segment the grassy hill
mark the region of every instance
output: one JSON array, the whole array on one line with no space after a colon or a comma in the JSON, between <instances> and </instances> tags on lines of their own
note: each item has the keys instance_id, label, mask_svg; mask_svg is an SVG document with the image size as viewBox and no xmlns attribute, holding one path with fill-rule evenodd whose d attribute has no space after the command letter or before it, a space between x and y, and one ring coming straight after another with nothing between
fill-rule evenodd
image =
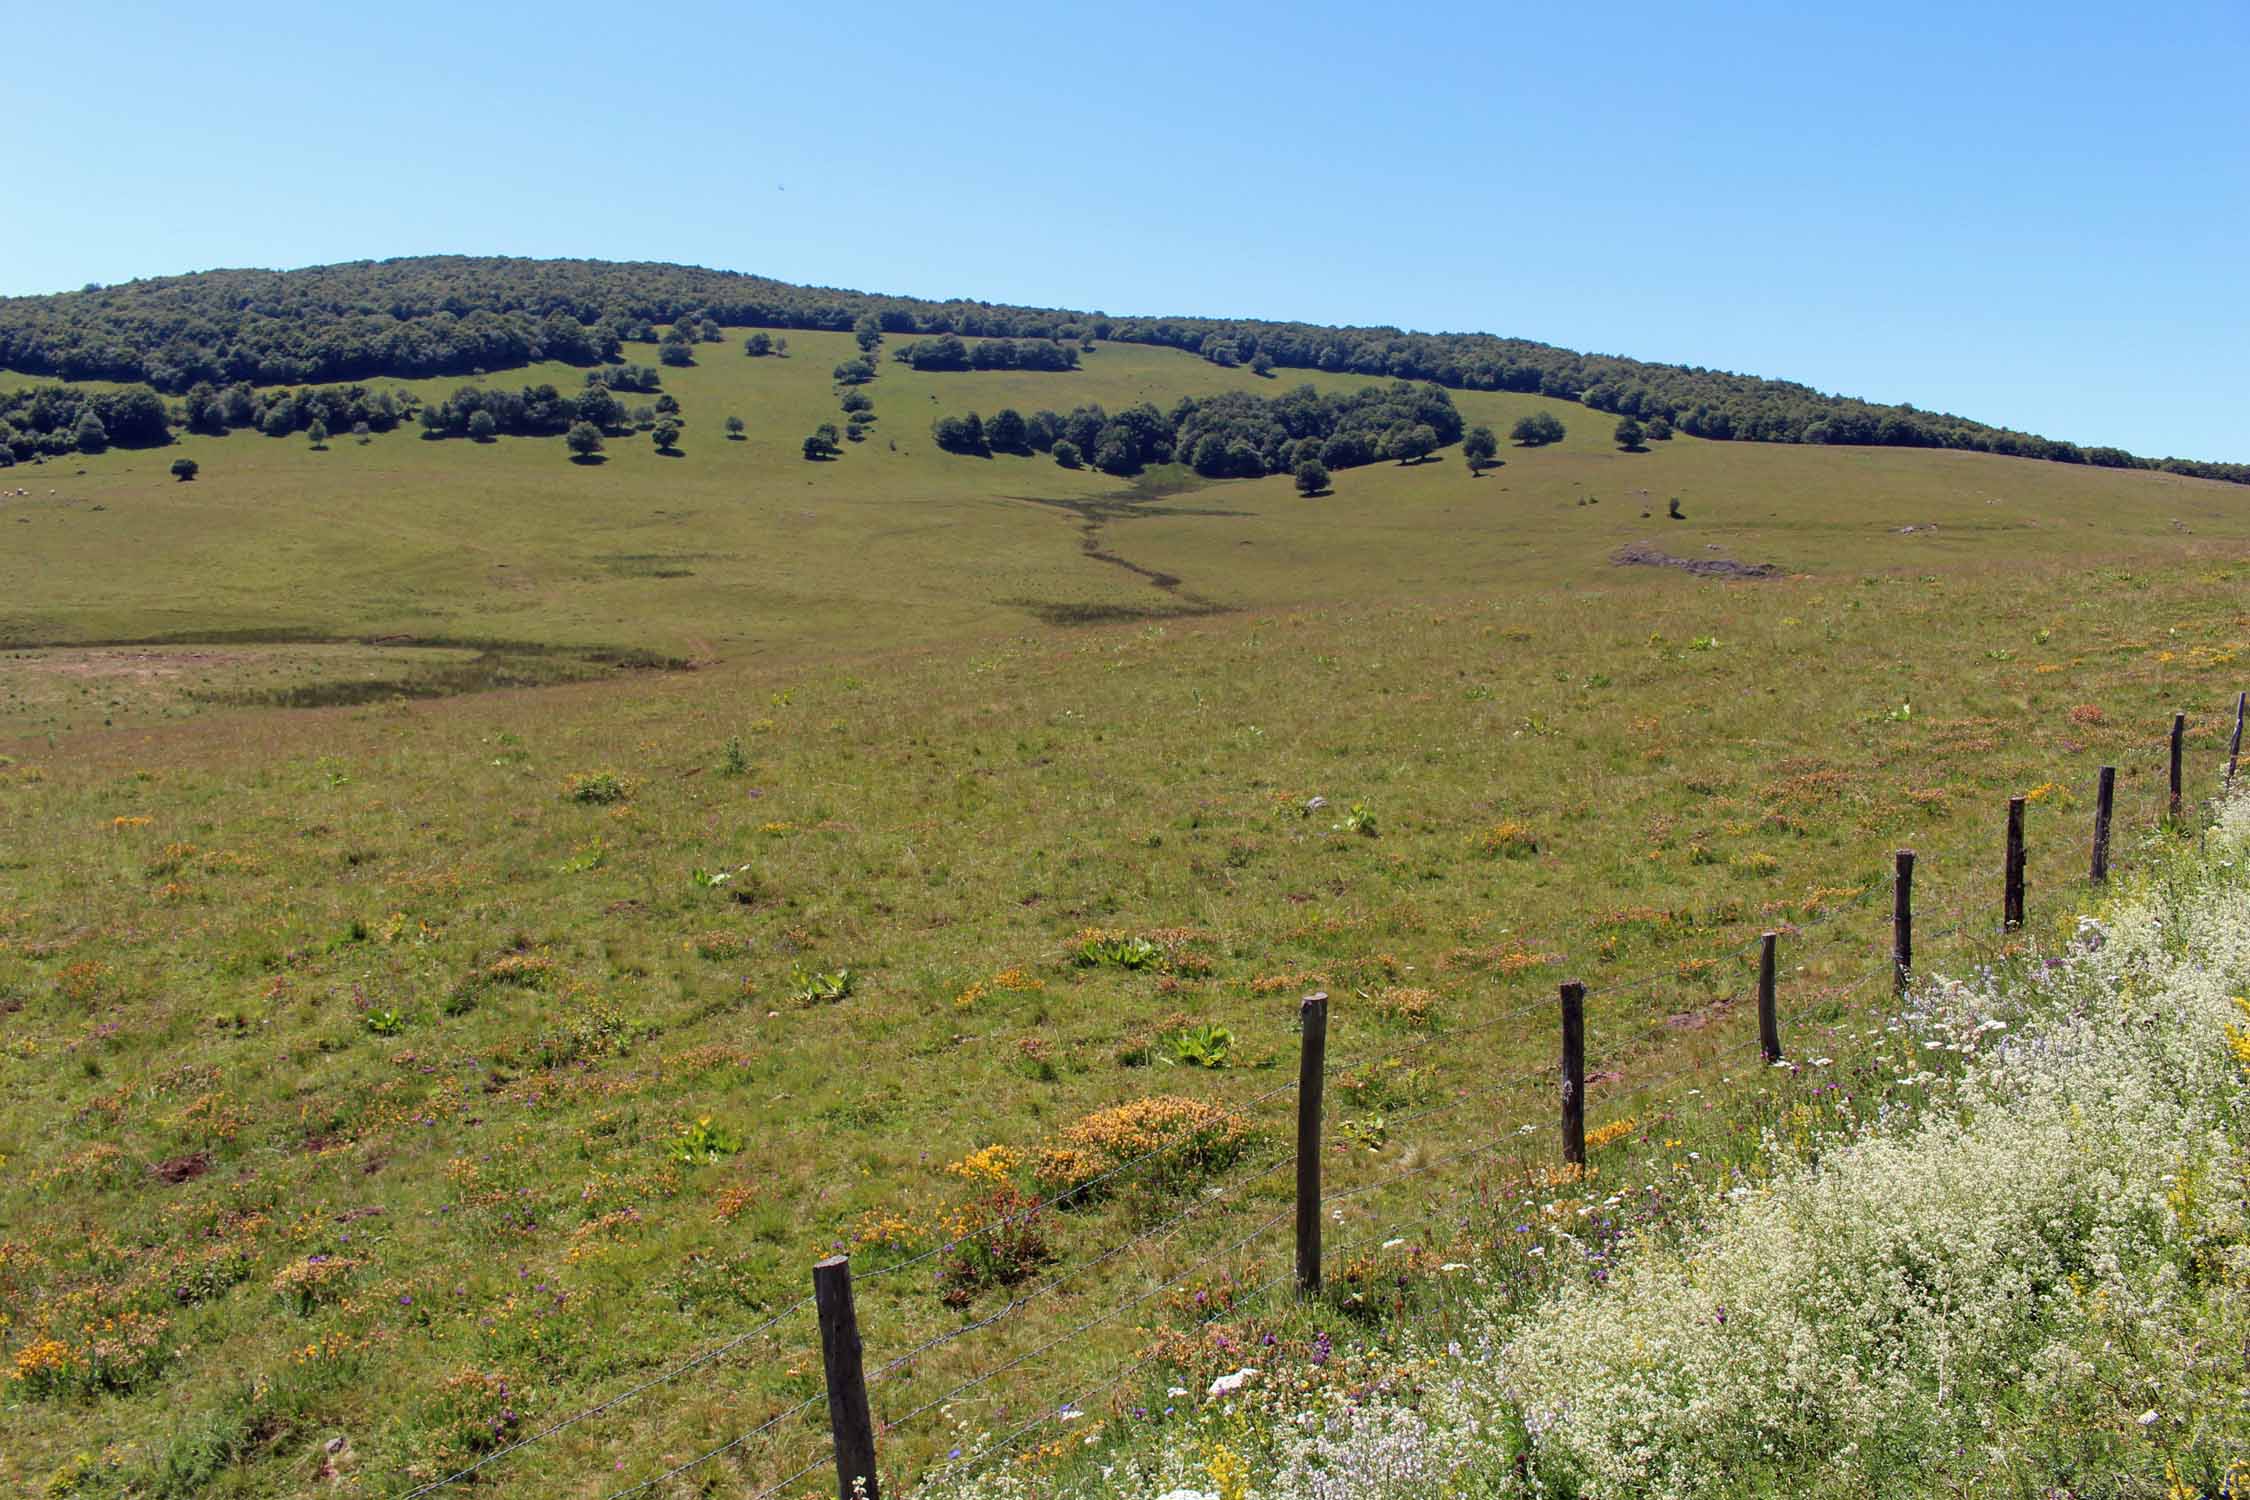
<instances>
[{"instance_id":1,"label":"grassy hill","mask_svg":"<svg viewBox=\"0 0 2250 1500\"><path fill-rule=\"evenodd\" d=\"M0 1466L10 1490L83 1495L401 1493L790 1310L817 1255L853 1247L871 1359L993 1316L882 1380L877 1413L894 1421L977 1374L995 1383L884 1436L901 1478L1196 1327L1195 1301L1266 1281L1287 1255L1274 1232L1192 1271L1283 1209L1295 997L1332 993L1341 1243L1403 1222L1432 1254L1491 1250L1458 1147L1513 1138L1509 1172L1549 1160L1553 985L1591 983L1595 1124L1732 1130L1837 1107L1821 1081L1743 1064L1745 940L1786 925L1791 1035L1848 1064L1885 1006L1879 907L1893 846L1921 850L1927 964L2025 962L2032 950L1993 931L2003 799L2032 796L2034 938L2060 934L2078 914L2093 767L2122 768L2122 846L2155 837L2162 733L2185 711L2198 795L2209 790L2245 668L2243 492L2203 479L1956 452L1673 441L1622 454L1583 407L1526 393L1456 391L1471 424L1551 409L1571 435L1472 478L1458 456L1345 470L1321 499L1269 480L1116 479L1031 457L945 455L928 435L940 413L1153 401L1275 384L1169 348L1101 342L1074 373L880 373L873 435L827 464L800 458L850 336L809 332L780 360L713 345L663 379L688 419L677 458L634 436L580 467L553 441L207 437L14 468L0 504L0 1136L0 1338L11 1432ZM602 1496L728 1442L819 1391L813 1330L801 1309L729 1352L478 1476L495 1494ZM1185 1169L1134 1174L975 1257L946 1251L949 1229L1040 1193L1042 1152L1121 1157L1168 1120L1203 1131ZM795 1416L667 1484L766 1485L818 1455L819 1422ZM1617 563L1632 543L1687 561L1777 565L1769 578ZM1161 1362L1092 1414L1116 1423L1166 1389ZM1343 1293L1307 1314L1345 1340L1368 1314ZM1624 1190L1644 1170L1622 1145L1596 1161Z\"/></svg>"}]
</instances>

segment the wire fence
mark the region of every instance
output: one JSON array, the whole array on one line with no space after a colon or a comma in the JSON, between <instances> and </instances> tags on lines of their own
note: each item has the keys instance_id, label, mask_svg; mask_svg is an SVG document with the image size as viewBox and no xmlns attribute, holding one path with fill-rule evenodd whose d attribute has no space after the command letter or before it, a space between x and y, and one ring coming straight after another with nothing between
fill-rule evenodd
<instances>
[{"instance_id":1,"label":"wire fence","mask_svg":"<svg viewBox=\"0 0 2250 1500\"><path fill-rule=\"evenodd\" d=\"M1970 956L2000 957L2022 948L2022 933L1969 894L1923 909L1943 925L1916 930L1910 853L1892 877L1831 894L1798 922L1777 916L1770 931L1656 969L1507 1005L1464 1027L1433 1028L1411 1042L1339 1060L1308 1049L1305 1074L1231 1105L1239 1119L1291 1093L1298 1097L1299 1141L1318 1147L1330 1114L1313 1082L1383 1066L1414 1069L1435 1051L1465 1057L1460 1045L1506 1027L1563 1021L1562 1056L1361 1121L1337 1120L1347 1138L1314 1159L1294 1149L1265 1159L1253 1152L1199 1186L1195 1199L1107 1247L1015 1287L989 1312L926 1333L865 1371L847 1270L840 1307L817 1290L669 1367L401 1495L416 1500L479 1479L489 1469L682 1378L711 1368L809 1308L819 1316L824 1388L767 1415L738 1434L608 1494L606 1500L642 1495L747 1448L827 1401L832 1415L871 1411L868 1390L899 1395L898 1410L856 1438L839 1424L808 1463L756 1492L756 1500L780 1494L833 1464L842 1490L858 1477L876 1495L874 1444L1015 1377L1036 1376L1044 1362L1209 1274L1225 1274L1293 1215L1297 1221L1295 1257L1216 1300L1188 1331L1259 1304L1287 1286L1304 1295L1319 1289L1323 1266L1402 1238L1430 1217L1431 1201L1330 1246L1321 1233L1329 1221L1377 1223L1377 1205L1473 1173L1512 1148L1528 1157L1544 1129L1557 1130L1565 1181L1587 1162L1585 1108L1590 1084L1629 1111L1594 1133L1603 1149L1646 1141L1658 1122L1711 1079L1801 1069L1793 1053L1773 1049L1779 977L1759 976L1759 1036L1731 1035L1739 965L1771 941L1805 973L1847 964L1859 974L1840 988L1802 979L1794 985L1830 1014L1851 1014L1904 987L1938 945L1960 943ZM1183 1134L856 1277L859 1286L883 1283L1154 1173L1196 1146ZM960 1462L974 1470L1002 1461L1168 1357L1158 1340L999 1433ZM1081 1316L1036 1329L1021 1349L975 1354L988 1337L1005 1339L1035 1306L1057 1304L1102 1272L1115 1282L1131 1264L1141 1286ZM2246 703L2239 697L2225 771L2210 794L2189 802L2183 789L2182 745L2208 728L2177 723L2171 733L2129 748L2170 747L2165 825L2212 809L2234 782ZM2113 827L2112 772L2103 768L2089 881L2099 884ZM1852 923L1887 892L1894 896L1889 962L1875 967L1882 935ZM969 1373L940 1373L935 1393L912 1390L919 1369L958 1350L974 1359ZM1298 1169L1293 1201L1262 1216L1249 1207L1279 1173ZM1501 1108L1500 1102L1544 1084L1559 1089L1563 1103ZM2039 899L2077 904L2089 886L2043 879ZM1672 993L1703 1002L1640 1025ZM1583 1043L1589 998L1599 1064L1589 1069ZM1256 1220L1245 1233L1204 1233L1245 1212Z\"/></svg>"}]
</instances>

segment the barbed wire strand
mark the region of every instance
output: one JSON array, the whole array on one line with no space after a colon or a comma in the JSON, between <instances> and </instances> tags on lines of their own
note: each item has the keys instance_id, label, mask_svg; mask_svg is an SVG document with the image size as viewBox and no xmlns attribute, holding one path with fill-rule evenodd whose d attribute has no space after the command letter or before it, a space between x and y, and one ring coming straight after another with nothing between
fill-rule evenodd
<instances>
[{"instance_id":1,"label":"barbed wire strand","mask_svg":"<svg viewBox=\"0 0 2250 1500\"><path fill-rule=\"evenodd\" d=\"M756 1326L659 1375L553 1423L543 1429L495 1451L443 1479L434 1481L408 1493L402 1500L415 1500L468 1478L498 1460L625 1403L640 1394L710 1362L773 1327L812 1302L811 1296L804 1296Z\"/></svg>"}]
</instances>

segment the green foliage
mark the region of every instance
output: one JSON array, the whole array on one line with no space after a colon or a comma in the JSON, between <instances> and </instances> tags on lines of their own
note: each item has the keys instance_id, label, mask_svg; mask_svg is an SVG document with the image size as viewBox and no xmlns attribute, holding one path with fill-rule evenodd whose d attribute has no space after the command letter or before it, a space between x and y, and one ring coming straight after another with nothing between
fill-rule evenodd
<instances>
[{"instance_id":1,"label":"green foliage","mask_svg":"<svg viewBox=\"0 0 2250 1500\"><path fill-rule=\"evenodd\" d=\"M1374 812L1365 803L1354 801L1349 807L1342 820L1333 826L1334 831L1351 833L1370 838L1378 837L1379 831L1378 822Z\"/></svg>"},{"instance_id":2,"label":"green foliage","mask_svg":"<svg viewBox=\"0 0 2250 1500\"><path fill-rule=\"evenodd\" d=\"M563 794L566 800L587 805L611 805L625 801L631 796L632 788L628 781L614 772L602 771L575 773L565 778Z\"/></svg>"},{"instance_id":3,"label":"green foliage","mask_svg":"<svg viewBox=\"0 0 2250 1500\"><path fill-rule=\"evenodd\" d=\"M1511 429L1510 438L1523 447L1541 447L1562 441L1566 435L1566 429L1559 419L1546 412L1537 412L1519 419Z\"/></svg>"},{"instance_id":4,"label":"green foliage","mask_svg":"<svg viewBox=\"0 0 2250 1500\"><path fill-rule=\"evenodd\" d=\"M1208 1022L1165 1034L1157 1040L1161 1050L1156 1059L1166 1065L1182 1065L1214 1070L1226 1068L1235 1040L1233 1032L1218 1024Z\"/></svg>"},{"instance_id":5,"label":"green foliage","mask_svg":"<svg viewBox=\"0 0 2250 1500\"><path fill-rule=\"evenodd\" d=\"M193 481L201 470L197 460L182 457L173 461L169 471L179 482Z\"/></svg>"},{"instance_id":6,"label":"green foliage","mask_svg":"<svg viewBox=\"0 0 2250 1500\"><path fill-rule=\"evenodd\" d=\"M1613 438L1617 446L1628 451L1637 451L1642 447L1645 434L1642 425L1630 416L1619 419L1613 431Z\"/></svg>"},{"instance_id":7,"label":"green foliage","mask_svg":"<svg viewBox=\"0 0 2250 1500\"><path fill-rule=\"evenodd\" d=\"M1328 489L1331 481L1330 470L1316 458L1308 458L1298 463L1293 472L1295 486L1299 493L1308 497L1319 495Z\"/></svg>"},{"instance_id":8,"label":"green foliage","mask_svg":"<svg viewBox=\"0 0 2250 1500\"><path fill-rule=\"evenodd\" d=\"M799 965L792 968L789 978L790 998L796 1004L802 1006L837 1003L850 996L856 983L855 974L849 968L823 972Z\"/></svg>"},{"instance_id":9,"label":"green foliage","mask_svg":"<svg viewBox=\"0 0 2250 1500\"><path fill-rule=\"evenodd\" d=\"M675 422L665 420L657 423L651 432L652 440L657 451L668 453L674 449L680 435L680 428Z\"/></svg>"},{"instance_id":10,"label":"green foliage","mask_svg":"<svg viewBox=\"0 0 2250 1500\"><path fill-rule=\"evenodd\" d=\"M723 426L727 439L731 441L739 441L743 439L746 431L746 425L742 417L731 415L725 418Z\"/></svg>"},{"instance_id":11,"label":"green foliage","mask_svg":"<svg viewBox=\"0 0 2250 1500\"><path fill-rule=\"evenodd\" d=\"M565 437L566 445L574 456L581 460L585 460L601 452L604 446L604 438L601 430L590 422L580 420L568 430Z\"/></svg>"},{"instance_id":12,"label":"green foliage","mask_svg":"<svg viewBox=\"0 0 2250 1500\"><path fill-rule=\"evenodd\" d=\"M1091 931L1078 936L1069 952L1070 961L1077 966L1139 970L1155 967L1162 961L1163 953L1157 945L1144 937L1121 933Z\"/></svg>"},{"instance_id":13,"label":"green foliage","mask_svg":"<svg viewBox=\"0 0 2250 1500\"><path fill-rule=\"evenodd\" d=\"M723 1126L715 1125L710 1116L704 1116L680 1126L668 1149L669 1159L679 1164L694 1165L714 1163L739 1152L743 1144L740 1136Z\"/></svg>"},{"instance_id":14,"label":"green foliage","mask_svg":"<svg viewBox=\"0 0 2250 1500\"><path fill-rule=\"evenodd\" d=\"M1490 425L1480 424L1469 429L1462 442L1464 460L1472 474L1479 474L1494 465L1498 451L1497 439Z\"/></svg>"}]
</instances>

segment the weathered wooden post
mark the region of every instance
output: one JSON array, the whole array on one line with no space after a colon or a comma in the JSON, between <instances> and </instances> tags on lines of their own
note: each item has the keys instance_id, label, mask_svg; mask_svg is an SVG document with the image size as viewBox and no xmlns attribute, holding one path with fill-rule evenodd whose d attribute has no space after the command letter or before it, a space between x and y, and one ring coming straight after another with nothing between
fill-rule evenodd
<instances>
[{"instance_id":1,"label":"weathered wooden post","mask_svg":"<svg viewBox=\"0 0 2250 1500\"><path fill-rule=\"evenodd\" d=\"M874 1432L864 1373L862 1342L857 1323L847 1256L836 1255L817 1262L812 1273L837 1474L839 1500L879 1500L874 1447Z\"/></svg>"},{"instance_id":2,"label":"weathered wooden post","mask_svg":"<svg viewBox=\"0 0 2250 1500\"><path fill-rule=\"evenodd\" d=\"M1585 1131L1584 984L1570 980L1560 985L1562 1032L1562 1073L1561 1096L1562 1154L1565 1163L1583 1166L1586 1159Z\"/></svg>"},{"instance_id":3,"label":"weathered wooden post","mask_svg":"<svg viewBox=\"0 0 2250 1500\"><path fill-rule=\"evenodd\" d=\"M1304 996L1299 1010L1302 1024L1296 1157L1296 1284L1301 1295L1316 1292L1321 1284L1322 1211L1321 1164L1325 1048L1329 997L1325 991Z\"/></svg>"},{"instance_id":4,"label":"weathered wooden post","mask_svg":"<svg viewBox=\"0 0 2250 1500\"><path fill-rule=\"evenodd\" d=\"M2026 798L2014 797L2008 803L2004 885L2003 932L2013 932L2023 927L2025 916L2025 849L2024 845Z\"/></svg>"},{"instance_id":5,"label":"weathered wooden post","mask_svg":"<svg viewBox=\"0 0 2250 1500\"><path fill-rule=\"evenodd\" d=\"M2243 738L2246 709L2250 709L2250 693L2238 693L2237 713L2231 739L2225 778L2225 786L2230 789L2235 778Z\"/></svg>"},{"instance_id":6,"label":"weathered wooden post","mask_svg":"<svg viewBox=\"0 0 2250 1500\"><path fill-rule=\"evenodd\" d=\"M1913 940L1912 887L1916 855L1913 850L1902 849L1895 852L1893 930L1894 993L1902 995L1906 992L1913 964Z\"/></svg>"},{"instance_id":7,"label":"weathered wooden post","mask_svg":"<svg viewBox=\"0 0 2250 1500\"><path fill-rule=\"evenodd\" d=\"M2108 879L2110 834L2114 804L2115 770L2114 766L2102 766L2099 772L2090 875L2091 882L2096 885L2104 884Z\"/></svg>"},{"instance_id":8,"label":"weathered wooden post","mask_svg":"<svg viewBox=\"0 0 2250 1500\"><path fill-rule=\"evenodd\" d=\"M1758 1013L1762 1053L1765 1062L1770 1065L1781 1061L1782 1051L1778 1028L1776 984L1777 933L1769 931L1762 934L1758 976Z\"/></svg>"},{"instance_id":9,"label":"weathered wooden post","mask_svg":"<svg viewBox=\"0 0 2250 1500\"><path fill-rule=\"evenodd\" d=\"M2175 714L2170 733L2169 746L2169 776L2168 823L2175 827L2181 822L2183 809L2183 749L2186 720L2185 714Z\"/></svg>"}]
</instances>

